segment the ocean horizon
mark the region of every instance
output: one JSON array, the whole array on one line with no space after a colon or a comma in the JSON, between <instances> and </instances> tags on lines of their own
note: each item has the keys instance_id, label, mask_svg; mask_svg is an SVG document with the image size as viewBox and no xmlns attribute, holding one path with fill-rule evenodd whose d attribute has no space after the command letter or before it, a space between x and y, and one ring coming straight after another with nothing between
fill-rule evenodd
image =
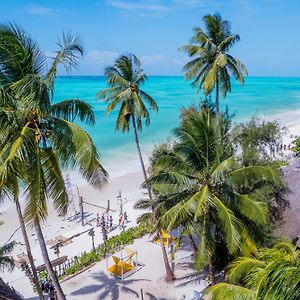
<instances>
[{"instance_id":1,"label":"ocean horizon","mask_svg":"<svg viewBox=\"0 0 300 300\"><path fill-rule=\"evenodd\" d=\"M55 81L54 101L78 98L87 102L95 109L96 124L92 126L80 124L92 137L101 155L103 165L108 171L112 177L128 174L139 170L139 164L132 130L124 134L120 131L115 131L115 124L118 108L110 114L105 116L105 109L107 105L100 100L96 101L96 93L106 87L106 76L60 76ZM220 100L221 109L228 107L230 113L234 114L233 122L241 122L250 120L252 116L256 116L269 119L273 117L278 119L281 114L286 114L300 109L300 77L261 77L246 77L243 87L232 78L232 92L228 94L226 98ZM144 126L143 132L140 133L140 140L143 154L146 158L150 155L154 145L162 143L171 135L172 131L179 123L180 108L188 106L193 103L198 103L205 98L202 92L197 94L197 88L192 88L190 82L184 80L183 76L150 76L142 88L156 100L160 111L156 113L150 111L151 123L149 127Z\"/></svg>"}]
</instances>

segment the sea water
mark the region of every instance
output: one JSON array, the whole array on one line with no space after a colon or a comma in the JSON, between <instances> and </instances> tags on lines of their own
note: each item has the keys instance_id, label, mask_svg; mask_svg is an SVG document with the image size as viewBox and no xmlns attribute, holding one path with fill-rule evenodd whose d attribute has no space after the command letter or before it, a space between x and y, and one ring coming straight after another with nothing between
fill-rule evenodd
<instances>
[{"instance_id":1,"label":"sea water","mask_svg":"<svg viewBox=\"0 0 300 300\"><path fill-rule=\"evenodd\" d=\"M94 108L97 123L93 127L80 124L92 137L102 157L102 163L112 177L121 175L139 170L139 164L132 130L124 134L120 131L115 131L115 125L118 109L105 116L106 103L96 99L96 93L107 87L105 77L88 76L80 77L58 77L55 84L54 101L77 98L86 101ZM234 121L239 122L248 120L254 115L262 117L268 117L300 109L300 78L256 77L247 77L243 86L232 80L232 92L228 94L225 100L220 99L222 109L227 105L230 112L235 114ZM145 157L149 156L153 146L165 141L167 137L172 135L172 131L179 123L180 108L199 102L204 97L201 92L197 94L197 89L191 87L191 83L186 81L180 76L158 76L149 78L142 88L156 100L160 111L156 113L150 110L151 123L149 127L144 126L140 136L141 147Z\"/></svg>"}]
</instances>

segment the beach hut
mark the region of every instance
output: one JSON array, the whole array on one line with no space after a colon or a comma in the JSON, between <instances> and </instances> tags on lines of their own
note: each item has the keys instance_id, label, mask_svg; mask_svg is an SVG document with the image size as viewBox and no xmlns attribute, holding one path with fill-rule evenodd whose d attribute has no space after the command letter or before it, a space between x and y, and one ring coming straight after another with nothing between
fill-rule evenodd
<instances>
[{"instance_id":1,"label":"beach hut","mask_svg":"<svg viewBox=\"0 0 300 300\"><path fill-rule=\"evenodd\" d=\"M109 255L109 253L106 257L106 267L108 272L113 275L121 279L121 280L128 277L129 276L136 272L139 268L143 266L142 264L138 262L137 257L137 251L132 250L128 248L127 248L120 250L120 254L119 256L113 255ZM112 264L108 265L110 261ZM125 254L124 256L124 252L125 250Z\"/></svg>"}]
</instances>

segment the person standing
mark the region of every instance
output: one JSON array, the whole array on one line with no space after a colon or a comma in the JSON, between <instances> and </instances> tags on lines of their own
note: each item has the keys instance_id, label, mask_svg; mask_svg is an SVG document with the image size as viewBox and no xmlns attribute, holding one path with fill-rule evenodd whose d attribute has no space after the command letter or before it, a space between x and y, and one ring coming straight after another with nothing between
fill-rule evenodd
<instances>
[{"instance_id":1,"label":"person standing","mask_svg":"<svg viewBox=\"0 0 300 300\"><path fill-rule=\"evenodd\" d=\"M120 215L119 218L118 222L119 228L120 230L122 227L122 215Z\"/></svg>"},{"instance_id":2,"label":"person standing","mask_svg":"<svg viewBox=\"0 0 300 300\"><path fill-rule=\"evenodd\" d=\"M109 220L109 226L111 232L113 228L113 220L112 215L110 215Z\"/></svg>"},{"instance_id":3,"label":"person standing","mask_svg":"<svg viewBox=\"0 0 300 300\"><path fill-rule=\"evenodd\" d=\"M127 224L128 222L128 216L126 210L124 213L124 220Z\"/></svg>"},{"instance_id":4,"label":"person standing","mask_svg":"<svg viewBox=\"0 0 300 300\"><path fill-rule=\"evenodd\" d=\"M99 227L100 225L100 217L98 212L97 214L96 223L96 227Z\"/></svg>"}]
</instances>

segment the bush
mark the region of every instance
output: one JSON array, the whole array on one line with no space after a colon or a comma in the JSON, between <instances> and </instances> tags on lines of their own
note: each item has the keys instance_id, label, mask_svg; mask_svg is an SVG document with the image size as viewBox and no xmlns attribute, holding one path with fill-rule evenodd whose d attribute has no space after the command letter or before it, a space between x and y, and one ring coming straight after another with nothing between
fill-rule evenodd
<instances>
[{"instance_id":1,"label":"bush","mask_svg":"<svg viewBox=\"0 0 300 300\"><path fill-rule=\"evenodd\" d=\"M95 261L100 261L105 258L107 252L112 254L118 251L120 246L125 246L133 243L135 239L143 237L146 234L151 232L151 226L146 223L140 223L138 226L130 228L115 236L108 238L106 246L106 250L104 244L98 246L95 251L87 252L83 253L83 255L79 258L77 263L71 267L67 269L62 277L63 277L75 274L86 267L91 266Z\"/></svg>"},{"instance_id":2,"label":"bush","mask_svg":"<svg viewBox=\"0 0 300 300\"><path fill-rule=\"evenodd\" d=\"M82 255L79 259L79 264L83 266L84 267L88 266L95 262L99 260L99 257L97 253L93 251L91 252L87 252Z\"/></svg>"}]
</instances>

